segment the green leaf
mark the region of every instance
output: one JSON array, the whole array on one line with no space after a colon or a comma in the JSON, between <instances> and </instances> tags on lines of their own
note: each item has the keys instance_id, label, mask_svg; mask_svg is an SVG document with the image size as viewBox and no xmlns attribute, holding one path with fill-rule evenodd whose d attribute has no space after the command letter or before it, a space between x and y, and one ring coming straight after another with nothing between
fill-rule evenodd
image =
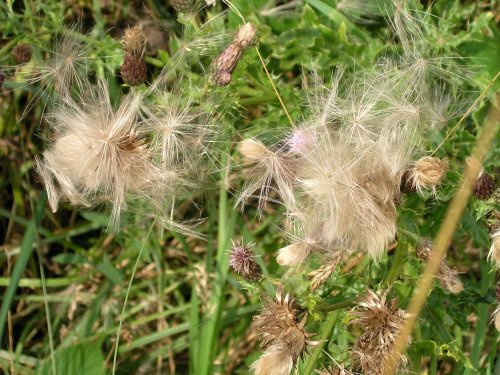
<instances>
[{"instance_id":1,"label":"green leaf","mask_svg":"<svg viewBox=\"0 0 500 375\"><path fill-rule=\"evenodd\" d=\"M55 353L56 371L56 375L97 375L101 374L104 367L104 357L100 347L100 343L90 342L86 342L58 349ZM52 371L51 359L47 358L36 373L36 375L55 375Z\"/></svg>"}]
</instances>

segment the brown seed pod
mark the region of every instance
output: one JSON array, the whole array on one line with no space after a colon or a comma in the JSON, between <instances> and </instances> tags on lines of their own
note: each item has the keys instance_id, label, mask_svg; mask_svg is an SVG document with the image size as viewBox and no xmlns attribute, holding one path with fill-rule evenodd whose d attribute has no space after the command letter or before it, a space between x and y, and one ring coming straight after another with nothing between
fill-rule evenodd
<instances>
[{"instance_id":1,"label":"brown seed pod","mask_svg":"<svg viewBox=\"0 0 500 375\"><path fill-rule=\"evenodd\" d=\"M234 271L242 276L249 281L257 281L261 276L261 269L259 265L255 262L255 258L252 249L252 245L244 245L241 243L235 242L237 243L233 243L229 260L229 265Z\"/></svg>"},{"instance_id":2,"label":"brown seed pod","mask_svg":"<svg viewBox=\"0 0 500 375\"><path fill-rule=\"evenodd\" d=\"M142 83L146 80L147 76L147 69L146 64L143 58L127 53L125 56L123 64L121 68L121 75L124 81L128 84L132 86L136 86Z\"/></svg>"},{"instance_id":3,"label":"brown seed pod","mask_svg":"<svg viewBox=\"0 0 500 375\"><path fill-rule=\"evenodd\" d=\"M12 51L12 56L17 65L26 63L30 61L32 57L31 51L31 47L29 45L25 44L17 44Z\"/></svg>"},{"instance_id":4,"label":"brown seed pod","mask_svg":"<svg viewBox=\"0 0 500 375\"><path fill-rule=\"evenodd\" d=\"M242 55L244 50L250 46L255 44L256 40L256 28L250 23L246 23L238 29L231 44L223 51L213 63L213 74L212 78L215 84L222 86L228 85L231 79L231 75Z\"/></svg>"}]
</instances>

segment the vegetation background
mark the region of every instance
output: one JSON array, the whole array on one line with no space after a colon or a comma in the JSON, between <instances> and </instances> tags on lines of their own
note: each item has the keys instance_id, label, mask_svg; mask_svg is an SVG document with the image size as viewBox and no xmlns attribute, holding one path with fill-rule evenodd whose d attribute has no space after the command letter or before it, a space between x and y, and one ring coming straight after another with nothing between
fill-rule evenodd
<instances>
[{"instance_id":1,"label":"vegetation background","mask_svg":"<svg viewBox=\"0 0 500 375\"><path fill-rule=\"evenodd\" d=\"M166 230L129 211L119 231L108 231L109 215L107 208L84 210L65 205L53 214L46 203L44 189L34 170L34 158L44 150L44 139L51 137L42 117L48 102L41 82L26 85L22 78L6 81L0 93L0 237L2 241L0 256L0 368L3 374L71 375L118 374L248 374L251 363L260 355L257 339L249 328L264 295L272 296L285 271L275 263L276 251L287 243L280 229L283 218L279 206L270 207L266 217L261 219L252 203L243 214L234 205L240 181L239 157L234 146L244 137L256 136L271 140L291 126L255 49L248 49L234 72L231 84L223 89L201 84L206 81L211 60L221 52L242 20L221 0L195 14L178 14L166 1L106 0L1 0L0 5L0 65L4 71L14 65L10 51L19 42L31 45L34 59L41 62L61 34L69 29L87 43L88 62L98 77L106 79L114 98L129 90L118 75L124 56L120 41L126 26L141 25L148 38L148 76L153 78L176 53L190 46L189 41L200 40L198 56L188 55L176 69L184 79L177 84L196 101L207 91L219 100L217 107L222 133L216 173L211 174L203 192L184 198L185 216L207 218L195 229L207 238L201 239ZM349 350L360 332L348 325L350 309L368 288L376 290L392 285L391 294L399 298L400 306L406 306L422 268L413 251L419 239L434 237L460 180L464 160L469 154L500 83L489 84L500 69L500 4L497 0L479 1L438 0L410 3L417 12L428 13L422 25L429 53L454 57L464 84L456 84L461 102L453 103L457 109L438 138L428 140L429 151L435 148L484 89L489 88L474 110L445 141L437 156L449 158L450 169L436 200L430 194L407 196L399 211L397 243L376 263L366 258L355 259L339 269L315 293L309 290L308 268L286 280L309 317L309 331L327 340L299 363L298 375L349 361ZM303 71L313 68L328 82L336 65L345 65L349 71L369 69L378 56L387 52L391 36L384 2L353 0L233 0L234 7L259 30L258 48L293 121L299 122L304 114ZM435 287L430 294L409 346L410 374L500 374L497 346L499 335L490 321L495 304L496 272L486 258L490 244L488 226L498 209L498 196L486 201L471 199L450 246L446 260L460 271L465 290L455 296ZM231 239L253 243L264 276L260 284L249 284L227 268ZM484 167L490 175L498 174L500 163L498 148L490 150ZM210 31L204 39L197 39L211 19Z\"/></svg>"}]
</instances>

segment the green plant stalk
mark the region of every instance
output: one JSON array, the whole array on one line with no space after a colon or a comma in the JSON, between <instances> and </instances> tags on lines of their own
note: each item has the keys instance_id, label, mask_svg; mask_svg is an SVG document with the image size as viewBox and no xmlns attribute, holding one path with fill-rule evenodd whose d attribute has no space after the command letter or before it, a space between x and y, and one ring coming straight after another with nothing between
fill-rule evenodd
<instances>
[{"instance_id":1,"label":"green plant stalk","mask_svg":"<svg viewBox=\"0 0 500 375\"><path fill-rule=\"evenodd\" d=\"M220 323L222 310L224 303L224 286L226 281L228 270L228 259L229 255L228 251L229 241L232 237L236 216L230 212L234 211L228 205L228 198L225 184L227 176L229 172L229 161L227 153L223 153L222 160L223 165L227 164L225 170L221 176L219 192L218 223L218 235L215 278L207 309L207 313L201 323L200 344L198 351L199 356L198 361L198 370L197 375L209 375L213 374L213 360L216 354L218 337L221 327Z\"/></svg>"},{"instance_id":2,"label":"green plant stalk","mask_svg":"<svg viewBox=\"0 0 500 375\"><path fill-rule=\"evenodd\" d=\"M324 346L328 343L333 331L335 325L337 321L340 311L336 310L329 314L326 324L320 337L320 341L315 347L311 355L308 359L303 372L301 373L304 375L311 375L313 372L317 361L322 351Z\"/></svg>"},{"instance_id":3,"label":"green plant stalk","mask_svg":"<svg viewBox=\"0 0 500 375\"><path fill-rule=\"evenodd\" d=\"M37 228L42 219L47 198L45 191L40 194L38 204L35 210L34 216L30 221L27 227L21 243L21 248L19 257L17 259L12 272L8 286L3 298L2 304L0 308L0 344L2 341L8 312L15 295L21 276L31 256Z\"/></svg>"},{"instance_id":4,"label":"green plant stalk","mask_svg":"<svg viewBox=\"0 0 500 375\"><path fill-rule=\"evenodd\" d=\"M389 271L387 277L385 281L386 286L390 286L398 277L404 265L407 253L408 253L408 244L401 239L398 242L393 259L393 262Z\"/></svg>"}]
</instances>

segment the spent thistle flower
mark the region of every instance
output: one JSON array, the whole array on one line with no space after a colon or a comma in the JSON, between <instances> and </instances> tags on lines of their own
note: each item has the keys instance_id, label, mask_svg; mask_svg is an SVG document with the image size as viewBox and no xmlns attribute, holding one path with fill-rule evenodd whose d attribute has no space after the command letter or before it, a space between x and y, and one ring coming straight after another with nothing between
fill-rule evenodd
<instances>
[{"instance_id":1,"label":"spent thistle flower","mask_svg":"<svg viewBox=\"0 0 500 375\"><path fill-rule=\"evenodd\" d=\"M252 369L256 375L267 375L271 374L282 375L289 375L300 357L306 350L308 345L315 345L316 343L310 340L312 334L305 332L304 327L307 318L305 317L299 322L297 318L297 312L294 306L294 300L289 294L283 295L282 290L278 289L276 293L276 299L267 301L262 310L254 319L255 330L258 334L261 342L261 347L265 350L261 357L252 364Z\"/></svg>"},{"instance_id":2,"label":"spent thistle flower","mask_svg":"<svg viewBox=\"0 0 500 375\"><path fill-rule=\"evenodd\" d=\"M458 272L450 267L447 262L443 259L440 264L437 275L437 277L443 289L455 294L460 293L464 288L462 283L458 277ZM416 249L416 253L419 260L423 261L428 261L431 255L432 243L430 240L424 240Z\"/></svg>"},{"instance_id":3,"label":"spent thistle flower","mask_svg":"<svg viewBox=\"0 0 500 375\"><path fill-rule=\"evenodd\" d=\"M146 63L144 59L144 53L147 41L146 36L138 25L127 29L126 28L123 40L123 47L126 53L121 69L121 76L126 83L132 86L136 86L144 82L147 77L147 70Z\"/></svg>"},{"instance_id":4,"label":"spent thistle flower","mask_svg":"<svg viewBox=\"0 0 500 375\"><path fill-rule=\"evenodd\" d=\"M254 245L252 244L245 244L238 242L233 242L230 253L229 266L237 273L249 281L254 281L258 280L261 276L261 270L260 266L256 263L254 255L252 249Z\"/></svg>"},{"instance_id":5,"label":"spent thistle flower","mask_svg":"<svg viewBox=\"0 0 500 375\"><path fill-rule=\"evenodd\" d=\"M358 338L351 354L353 368L367 375L381 375L384 369L391 357L391 350L398 334L402 327L407 316L406 312L398 308L398 303L397 299L388 300L389 289L381 293L375 293L369 289L368 293L360 303L353 309L352 313L356 318L349 323L352 324L357 324L361 327L363 331L362 335ZM398 360L400 366L404 366L406 362L406 358L401 355Z\"/></svg>"}]
</instances>

